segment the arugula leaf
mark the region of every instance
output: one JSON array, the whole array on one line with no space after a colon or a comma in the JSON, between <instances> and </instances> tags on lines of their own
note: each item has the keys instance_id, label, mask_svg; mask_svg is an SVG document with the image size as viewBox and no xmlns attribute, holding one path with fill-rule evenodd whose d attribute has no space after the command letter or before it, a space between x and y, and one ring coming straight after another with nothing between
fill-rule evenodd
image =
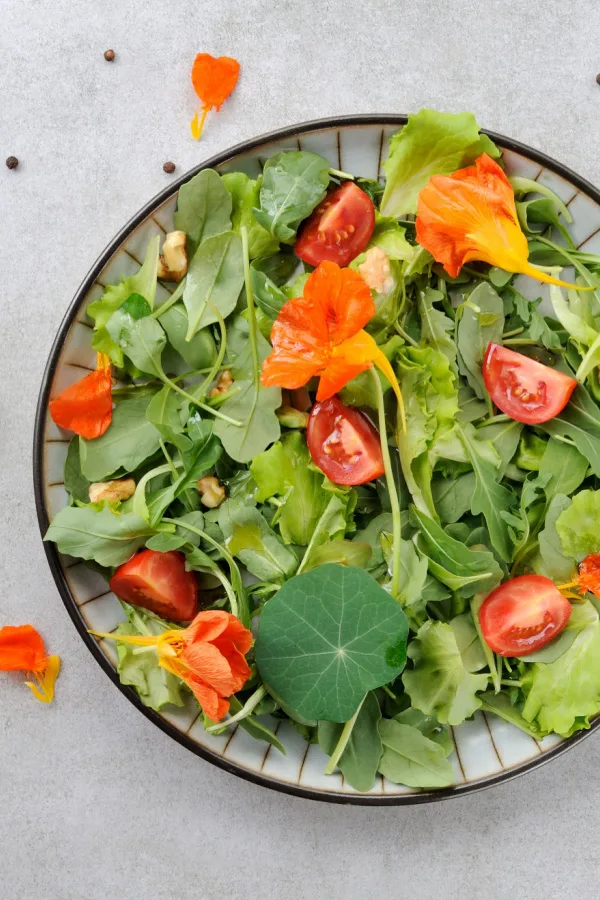
<instances>
[{"instance_id":1,"label":"arugula leaf","mask_svg":"<svg viewBox=\"0 0 600 900\"><path fill-rule=\"evenodd\" d=\"M469 672L476 672L488 666L487 659L471 612L465 612L453 618L449 623L454 633L455 639L465 667Z\"/></svg>"},{"instance_id":2,"label":"arugula leaf","mask_svg":"<svg viewBox=\"0 0 600 900\"><path fill-rule=\"evenodd\" d=\"M402 670L405 660L408 626L406 618L397 602L364 571L356 568L327 564L312 571L289 579L265 606L260 618L260 628L255 648L258 670L265 683L292 708L308 719L346 722L352 717L367 692L394 680Z\"/></svg>"},{"instance_id":3,"label":"arugula leaf","mask_svg":"<svg viewBox=\"0 0 600 900\"><path fill-rule=\"evenodd\" d=\"M409 644L408 655L413 662L413 667L405 671L402 680L413 706L429 715L435 715L441 724L458 725L473 714L482 704L476 692L485 690L489 676L472 674L465 666L453 629L449 624L429 620L420 628L416 638Z\"/></svg>"},{"instance_id":4,"label":"arugula leaf","mask_svg":"<svg viewBox=\"0 0 600 900\"><path fill-rule=\"evenodd\" d=\"M234 382L237 392L220 407L221 412L236 420L244 422L240 427L219 419L215 421L214 432L221 440L226 451L234 460L244 463L249 462L280 436L281 428L274 411L281 406L281 389L258 387L254 381L242 380Z\"/></svg>"},{"instance_id":5,"label":"arugula leaf","mask_svg":"<svg viewBox=\"0 0 600 900\"><path fill-rule=\"evenodd\" d=\"M560 494L570 495L578 488L586 476L588 469L588 464L586 460L576 448L552 437L547 443L540 464L540 476L550 476L544 488L548 503L556 496Z\"/></svg>"},{"instance_id":6,"label":"arugula leaf","mask_svg":"<svg viewBox=\"0 0 600 900\"><path fill-rule=\"evenodd\" d=\"M501 153L488 137L479 133L479 127L472 113L455 114L438 112L430 109L423 109L409 117L407 124L391 138L389 156L384 165L386 176L386 185L381 204L381 212L386 216L400 217L408 213L416 213L418 194L433 175L442 174L448 175L460 168L473 163L484 151L496 159Z\"/></svg>"},{"instance_id":7,"label":"arugula leaf","mask_svg":"<svg viewBox=\"0 0 600 900\"><path fill-rule=\"evenodd\" d=\"M134 687L144 705L159 712L167 703L180 707L185 704L181 692L185 690L182 681L170 672L159 666L157 655L152 652L135 654L133 645L117 642L118 664L117 670L122 684ZM160 634L172 626L158 618L128 604L122 603L128 617L128 621L120 624L115 631L117 635L147 636Z\"/></svg>"},{"instance_id":8,"label":"arugula leaf","mask_svg":"<svg viewBox=\"0 0 600 900\"><path fill-rule=\"evenodd\" d=\"M454 773L451 763L446 759L447 753L439 743L428 738L416 727L393 720L384 719L379 722L379 732L383 746L383 750L379 770L388 780L412 787L437 788L451 785L454 781Z\"/></svg>"},{"instance_id":9,"label":"arugula leaf","mask_svg":"<svg viewBox=\"0 0 600 900\"><path fill-rule=\"evenodd\" d=\"M157 320L148 315L140 318L135 318L123 307L115 312L108 321L106 328L111 337L123 352L134 364L141 371L160 378L163 373L161 362L162 353L166 343L166 334Z\"/></svg>"},{"instance_id":10,"label":"arugula leaf","mask_svg":"<svg viewBox=\"0 0 600 900\"><path fill-rule=\"evenodd\" d=\"M490 442L496 452L498 460L496 480L500 480L504 477L509 464L517 450L523 428L523 424L513 419L506 422L499 422L481 426L477 428L476 435L478 441Z\"/></svg>"},{"instance_id":11,"label":"arugula leaf","mask_svg":"<svg viewBox=\"0 0 600 900\"><path fill-rule=\"evenodd\" d=\"M272 745L284 755L286 755L286 751L284 746L274 733L263 724L256 715L249 714L238 722L239 726L249 733L254 739L264 741ZM236 696L230 697L230 712L233 716L243 708Z\"/></svg>"},{"instance_id":12,"label":"arugula leaf","mask_svg":"<svg viewBox=\"0 0 600 900\"><path fill-rule=\"evenodd\" d=\"M309 560L303 567L303 571L308 571L326 563L335 563L343 565L369 569L368 564L372 554L371 547L366 543L354 540L350 541L337 539L321 544L312 550Z\"/></svg>"},{"instance_id":13,"label":"arugula leaf","mask_svg":"<svg viewBox=\"0 0 600 900\"><path fill-rule=\"evenodd\" d=\"M488 344L492 342L501 344L504 327L504 304L497 292L487 283L483 282L476 287L467 300L457 310L457 343L459 354L459 368L478 397L487 400L488 396L481 371L483 360Z\"/></svg>"},{"instance_id":14,"label":"arugula leaf","mask_svg":"<svg viewBox=\"0 0 600 900\"><path fill-rule=\"evenodd\" d=\"M473 472L468 472L453 478L444 477L434 478L431 484L432 494L436 511L443 523L457 523L465 513L469 511L471 506L471 501L475 487L475 476Z\"/></svg>"},{"instance_id":15,"label":"arugula leaf","mask_svg":"<svg viewBox=\"0 0 600 900\"><path fill-rule=\"evenodd\" d=\"M387 565L384 555L381 539L383 534L387 534L391 536L393 532L392 517L390 512L384 512L374 517L364 529L357 532L353 538L353 541L365 543L371 547L371 556L366 566L367 570L373 574L373 577L378 578L387 571Z\"/></svg>"},{"instance_id":16,"label":"arugula leaf","mask_svg":"<svg viewBox=\"0 0 600 900\"><path fill-rule=\"evenodd\" d=\"M537 740L541 739L544 735L541 729L536 722L528 723L523 717L519 711L512 702L506 691L501 691L497 693L493 690L489 690L480 695L482 711L490 712L502 719L517 727Z\"/></svg>"},{"instance_id":17,"label":"arugula leaf","mask_svg":"<svg viewBox=\"0 0 600 900\"><path fill-rule=\"evenodd\" d=\"M307 549L300 566L299 571L303 571L320 565L321 555L320 548L332 539L339 539L344 536L347 526L354 495L350 492L345 493L337 492L332 495L314 527Z\"/></svg>"},{"instance_id":18,"label":"arugula leaf","mask_svg":"<svg viewBox=\"0 0 600 900\"><path fill-rule=\"evenodd\" d=\"M307 151L280 152L273 156L266 162L263 172L263 179L260 189L260 208L253 209L256 220L275 240L290 244L295 236L298 226L324 198L329 181L329 162L321 156Z\"/></svg>"},{"instance_id":19,"label":"arugula leaf","mask_svg":"<svg viewBox=\"0 0 600 900\"><path fill-rule=\"evenodd\" d=\"M553 419L538 426L552 436L569 438L574 442L579 453L586 459L595 475L600 478L600 409L584 387L580 384L575 390L567 406Z\"/></svg>"},{"instance_id":20,"label":"arugula leaf","mask_svg":"<svg viewBox=\"0 0 600 900\"><path fill-rule=\"evenodd\" d=\"M420 529L417 546L428 555L430 573L453 591L457 591L461 597L469 597L480 591L490 591L502 580L502 571L491 552L469 549L465 544L451 537L437 523L421 512L413 508L412 513L417 521Z\"/></svg>"},{"instance_id":21,"label":"arugula leaf","mask_svg":"<svg viewBox=\"0 0 600 900\"><path fill-rule=\"evenodd\" d=\"M556 521L556 529L560 539L563 553L568 557L580 562L587 554L600 552L600 491L584 490L576 494L572 499L570 506L559 515Z\"/></svg>"},{"instance_id":22,"label":"arugula leaf","mask_svg":"<svg viewBox=\"0 0 600 900\"><path fill-rule=\"evenodd\" d=\"M226 541L226 545L231 554L241 560L249 571L258 578L267 581L280 581L291 576L297 567L298 561L294 553L282 543L257 509L247 506L240 506L236 501L228 500L219 509L218 522Z\"/></svg>"},{"instance_id":23,"label":"arugula leaf","mask_svg":"<svg viewBox=\"0 0 600 900\"><path fill-rule=\"evenodd\" d=\"M286 434L266 451L254 458L250 466L250 471L258 487L257 500L262 502L275 495L283 497L284 501L278 520L278 525L285 542L307 546L330 499L330 495L323 488L323 474L310 467L311 460L304 436L297 431Z\"/></svg>"},{"instance_id":24,"label":"arugula leaf","mask_svg":"<svg viewBox=\"0 0 600 900\"><path fill-rule=\"evenodd\" d=\"M44 540L51 540L55 542L60 552L84 559L93 559L100 565L106 567L118 566L127 561L146 541L155 532L143 519L132 513L116 513L107 507L98 510L92 506L84 507L66 507L60 510L54 518L47 531Z\"/></svg>"},{"instance_id":25,"label":"arugula leaf","mask_svg":"<svg viewBox=\"0 0 600 900\"><path fill-rule=\"evenodd\" d=\"M187 234L189 257L193 256L198 246L206 239L230 230L231 226L232 201L230 193L217 172L211 169L204 169L179 188L177 202L177 210L174 217L175 228Z\"/></svg>"},{"instance_id":26,"label":"arugula leaf","mask_svg":"<svg viewBox=\"0 0 600 900\"><path fill-rule=\"evenodd\" d=\"M440 292L428 287L424 290L419 290L417 295L418 301L418 308L421 321L421 337L436 350L444 354L448 359L454 370L456 367L457 348L454 338L454 322L441 309L437 309L434 305L442 300L444 295Z\"/></svg>"},{"instance_id":27,"label":"arugula leaf","mask_svg":"<svg viewBox=\"0 0 600 900\"><path fill-rule=\"evenodd\" d=\"M365 792L370 790L374 785L383 749L378 727L381 720L381 713L379 703L374 693L368 692L361 706L347 744L338 762L338 766L347 782L358 791ZM344 725L322 720L318 724L318 742L323 751L331 757L342 735Z\"/></svg>"},{"instance_id":28,"label":"arugula leaf","mask_svg":"<svg viewBox=\"0 0 600 900\"><path fill-rule=\"evenodd\" d=\"M570 498L563 494L556 494L548 505L543 528L538 535L540 562L534 559L532 563L535 571L553 580L568 581L575 566L574 558L566 556L562 550L561 541L556 526L557 519L571 504Z\"/></svg>"},{"instance_id":29,"label":"arugula leaf","mask_svg":"<svg viewBox=\"0 0 600 900\"><path fill-rule=\"evenodd\" d=\"M83 474L81 469L79 437L75 436L69 443L64 469L64 485L65 489L71 496L73 500L88 504L89 500L89 491L90 481Z\"/></svg>"},{"instance_id":30,"label":"arugula leaf","mask_svg":"<svg viewBox=\"0 0 600 900\"><path fill-rule=\"evenodd\" d=\"M159 449L160 443L160 432L147 418L146 414L152 395L143 395L126 398L118 401L113 413L111 425L102 436L90 441L80 438L80 456L82 473L91 482L101 481L121 467L128 472L134 471L138 466Z\"/></svg>"},{"instance_id":31,"label":"arugula leaf","mask_svg":"<svg viewBox=\"0 0 600 900\"><path fill-rule=\"evenodd\" d=\"M157 274L160 240L157 234L149 242L144 261L137 273L133 276L123 277L119 284L108 286L100 299L88 305L86 311L87 315L94 321L94 333L92 339L92 347L99 352L108 354L112 362L119 367L123 367L123 355L121 350L107 331L106 326L113 313L124 304L131 294L141 295L152 308L154 303L157 283Z\"/></svg>"},{"instance_id":32,"label":"arugula leaf","mask_svg":"<svg viewBox=\"0 0 600 900\"><path fill-rule=\"evenodd\" d=\"M596 614L595 619L577 635L571 647L552 663L535 663L533 667L531 687L525 686L526 699L522 714L528 723L536 722L544 733L555 732L563 736L568 736L581 727L589 727L589 717L597 714L600 709L600 622Z\"/></svg>"},{"instance_id":33,"label":"arugula leaf","mask_svg":"<svg viewBox=\"0 0 600 900\"><path fill-rule=\"evenodd\" d=\"M177 353L181 356L191 370L203 369L212 366L216 359L217 354L215 341L209 329L205 328L197 332L190 341L185 340L189 329L189 320L185 306L181 303L176 303L160 315L160 322L166 332L169 342Z\"/></svg>"},{"instance_id":34,"label":"arugula leaf","mask_svg":"<svg viewBox=\"0 0 600 900\"><path fill-rule=\"evenodd\" d=\"M268 258L254 260L251 267L251 282L255 300L260 309L272 320L276 319L282 307L288 298L282 289L282 285L297 267L297 258L287 254L280 253Z\"/></svg>"},{"instance_id":35,"label":"arugula leaf","mask_svg":"<svg viewBox=\"0 0 600 900\"><path fill-rule=\"evenodd\" d=\"M185 422L182 418L182 407L181 398L174 393L169 385L165 385L162 389L151 398L146 410L146 415L148 419L157 429L165 440L172 443L182 451L189 450L192 445L191 440L183 434ZM184 399L183 404L184 413L188 408L188 403Z\"/></svg>"},{"instance_id":36,"label":"arugula leaf","mask_svg":"<svg viewBox=\"0 0 600 900\"><path fill-rule=\"evenodd\" d=\"M213 236L203 241L194 255L189 265L183 295L183 302L188 314L189 323L186 340L190 341L197 332L218 320L220 315L224 320L234 309L244 282L242 244L241 237L233 232L225 232Z\"/></svg>"},{"instance_id":37,"label":"arugula leaf","mask_svg":"<svg viewBox=\"0 0 600 900\"><path fill-rule=\"evenodd\" d=\"M272 237L269 232L258 223L253 212L253 207L259 206L260 188L262 179L253 180L240 171L226 174L221 177L223 183L231 195L233 203L232 218L233 230L239 233L242 226L246 227L248 234L249 253L250 259L266 256L276 253L279 248L279 242Z\"/></svg>"}]
</instances>

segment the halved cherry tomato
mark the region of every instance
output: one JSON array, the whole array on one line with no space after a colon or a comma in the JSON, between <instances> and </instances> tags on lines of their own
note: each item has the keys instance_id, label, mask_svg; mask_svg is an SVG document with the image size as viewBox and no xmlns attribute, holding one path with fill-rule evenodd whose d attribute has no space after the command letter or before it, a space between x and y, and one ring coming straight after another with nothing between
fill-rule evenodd
<instances>
[{"instance_id":1,"label":"halved cherry tomato","mask_svg":"<svg viewBox=\"0 0 600 900\"><path fill-rule=\"evenodd\" d=\"M195 573L185 571L185 557L180 553L175 551L161 552L148 549L137 554L124 564L119 567L109 582L111 590L120 599L148 610L162 617L179 622L189 622L196 616L198 603L198 590Z\"/></svg>"},{"instance_id":2,"label":"halved cherry tomato","mask_svg":"<svg viewBox=\"0 0 600 900\"><path fill-rule=\"evenodd\" d=\"M309 451L314 462L332 482L342 485L356 485L366 483L385 473L379 435L377 431L365 415L357 409L346 406L335 396L325 401L316 404L311 411L307 428L307 440Z\"/></svg>"},{"instance_id":3,"label":"halved cherry tomato","mask_svg":"<svg viewBox=\"0 0 600 900\"><path fill-rule=\"evenodd\" d=\"M352 260L366 248L375 227L375 211L371 198L353 182L345 182L326 196L301 228L295 247L296 256L314 266L325 260L335 262L341 267L347 266Z\"/></svg>"},{"instance_id":4,"label":"halved cherry tomato","mask_svg":"<svg viewBox=\"0 0 600 900\"><path fill-rule=\"evenodd\" d=\"M524 575L509 580L492 591L484 601L479 612L480 624L485 641L495 653L507 657L528 655L544 647L565 628L571 613L571 605L550 579L537 575Z\"/></svg>"},{"instance_id":5,"label":"halved cherry tomato","mask_svg":"<svg viewBox=\"0 0 600 900\"><path fill-rule=\"evenodd\" d=\"M527 424L538 424L548 421L558 415L567 404L577 384L575 379L530 358L494 343L490 343L487 348L483 362L482 372L486 387L493 401L501 411L517 421Z\"/></svg>"}]
</instances>

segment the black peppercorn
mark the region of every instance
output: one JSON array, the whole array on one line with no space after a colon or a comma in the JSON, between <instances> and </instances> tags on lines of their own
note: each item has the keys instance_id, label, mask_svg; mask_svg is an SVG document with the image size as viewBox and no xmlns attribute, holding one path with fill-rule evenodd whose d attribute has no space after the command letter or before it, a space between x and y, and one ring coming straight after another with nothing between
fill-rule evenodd
<instances>
[{"instance_id":1,"label":"black peppercorn","mask_svg":"<svg viewBox=\"0 0 600 900\"><path fill-rule=\"evenodd\" d=\"M104 53L104 57L106 61L112 62L115 58L115 51L112 49L107 49Z\"/></svg>"},{"instance_id":2,"label":"black peppercorn","mask_svg":"<svg viewBox=\"0 0 600 900\"><path fill-rule=\"evenodd\" d=\"M6 166L10 169L16 169L19 163L19 161L17 157L13 156L9 156L6 160Z\"/></svg>"},{"instance_id":3,"label":"black peppercorn","mask_svg":"<svg viewBox=\"0 0 600 900\"><path fill-rule=\"evenodd\" d=\"M165 173L170 174L174 173L176 166L172 161L168 161L163 164L163 169Z\"/></svg>"}]
</instances>

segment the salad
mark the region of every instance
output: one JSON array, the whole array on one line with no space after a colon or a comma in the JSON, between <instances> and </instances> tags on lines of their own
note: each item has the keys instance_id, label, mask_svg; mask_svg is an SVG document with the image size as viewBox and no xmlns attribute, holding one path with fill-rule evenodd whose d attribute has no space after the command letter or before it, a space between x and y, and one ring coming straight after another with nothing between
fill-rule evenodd
<instances>
[{"instance_id":1,"label":"salad","mask_svg":"<svg viewBox=\"0 0 600 900\"><path fill-rule=\"evenodd\" d=\"M180 188L173 233L151 239L142 266L87 307L98 368L49 402L54 422L73 432L64 472L70 503L55 516L45 538L105 576L127 619L104 638L117 643L119 676L154 711L195 698L207 732L220 733L236 724L284 753L273 721L284 719L329 756L328 774L338 769L359 792L371 789L379 772L395 783L436 789L453 783L451 730L480 709L506 720L535 738L587 729L600 704L600 257L576 249L569 233L570 211L545 185L504 172L501 150L480 130L473 116L421 110L390 141L384 184L332 169L326 159L306 151L281 152L265 161L261 178L204 169ZM549 283L551 311L534 299L540 282ZM172 291L165 303L155 303L158 281Z\"/></svg>"}]
</instances>

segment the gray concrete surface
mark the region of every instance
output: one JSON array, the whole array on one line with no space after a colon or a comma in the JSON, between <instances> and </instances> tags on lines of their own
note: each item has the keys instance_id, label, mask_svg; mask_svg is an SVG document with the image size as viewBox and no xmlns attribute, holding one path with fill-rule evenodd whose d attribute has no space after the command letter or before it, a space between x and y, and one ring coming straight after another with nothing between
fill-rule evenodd
<instances>
[{"instance_id":1,"label":"gray concrete surface","mask_svg":"<svg viewBox=\"0 0 600 900\"><path fill-rule=\"evenodd\" d=\"M421 105L475 112L481 124L539 147L600 184L600 85L600 5L597 0L380 0L241 0L99 0L2 0L0 36L0 159L15 153L22 162L15 172L0 164L0 563L0 623L36 623L65 664L51 708L36 704L18 679L0 674L0 890L3 900L174 900L226 898L357 900L376 898L523 899L598 897L600 842L600 737L594 737L549 766L489 792L432 806L378 810L327 806L266 791L221 772L179 747L136 712L94 662L67 617L46 564L35 520L30 449L37 391L53 335L82 276L112 235L145 201L168 182L161 165L172 158L180 172L229 145L268 130L318 116L356 112L417 110ZM193 98L187 75L195 52L236 55L244 72L234 97L208 123L204 140L196 145L187 132ZM102 59L107 47L117 50L112 65Z\"/></svg>"}]
</instances>

